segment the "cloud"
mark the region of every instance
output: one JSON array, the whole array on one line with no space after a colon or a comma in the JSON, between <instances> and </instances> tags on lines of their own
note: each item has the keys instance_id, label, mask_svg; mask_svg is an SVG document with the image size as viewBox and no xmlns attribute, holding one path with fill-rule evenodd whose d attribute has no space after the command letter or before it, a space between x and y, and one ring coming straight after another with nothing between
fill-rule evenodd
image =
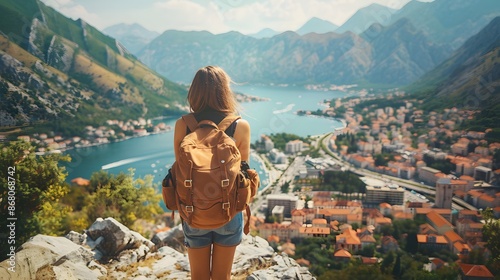
<instances>
[{"instance_id":1,"label":"cloud","mask_svg":"<svg viewBox=\"0 0 500 280\"><path fill-rule=\"evenodd\" d=\"M144 0L138 1L108 0L104 1L74 0L41 0L73 19L81 18L100 29L108 26L120 23L138 23L151 30L162 32L169 29L186 30L207 30L213 33L221 33L235 30L246 34L258 32L264 28L271 28L277 31L296 30L311 18L316 17L341 25L359 9L367 6L375 2L395 9L399 9L411 0L207 0Z\"/></svg>"},{"instance_id":2,"label":"cloud","mask_svg":"<svg viewBox=\"0 0 500 280\"><path fill-rule=\"evenodd\" d=\"M89 23L98 27L102 27L101 21L99 17L96 13L89 12L85 7L80 4L75 3L73 0L45 0L44 3L49 6L57 10L67 17L71 18L75 20L80 18Z\"/></svg>"},{"instance_id":3,"label":"cloud","mask_svg":"<svg viewBox=\"0 0 500 280\"><path fill-rule=\"evenodd\" d=\"M267 27L278 31L295 30L299 28L312 17L317 17L331 22L341 26L348 19L359 9L367 6L375 2L388 7L399 9L410 0L325 0L282 0L262 1L254 1L240 5L217 5L223 21L226 26L244 33L253 33ZM222 2L220 1L211 1L216 4ZM223 2L230 0L222 0Z\"/></svg>"},{"instance_id":4,"label":"cloud","mask_svg":"<svg viewBox=\"0 0 500 280\"><path fill-rule=\"evenodd\" d=\"M228 31L228 27L224 25L217 11L213 9L213 7L209 5L202 5L191 1L179 0L169 0L165 1L154 2L155 15L161 14L161 17L156 17L160 22L164 29L193 30L208 30L216 33Z\"/></svg>"}]
</instances>

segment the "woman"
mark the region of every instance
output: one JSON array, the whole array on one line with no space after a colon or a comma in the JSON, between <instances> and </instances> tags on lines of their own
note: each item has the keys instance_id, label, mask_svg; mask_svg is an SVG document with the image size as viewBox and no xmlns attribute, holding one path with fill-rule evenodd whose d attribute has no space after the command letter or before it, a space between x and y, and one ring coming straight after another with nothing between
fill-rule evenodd
<instances>
[{"instance_id":1,"label":"woman","mask_svg":"<svg viewBox=\"0 0 500 280\"><path fill-rule=\"evenodd\" d=\"M240 212L231 221L219 228L211 230L193 228L183 221L183 228L191 271L192 280L207 279L230 279L232 265L236 246L242 241L243 217ZM208 66L198 70L191 84L187 97L190 108L198 122L202 120L210 120L217 124L228 115L237 114L237 102L230 88L230 77L218 66ZM239 119L225 131L233 137L241 155L241 160L248 162L250 150L250 126L246 120ZM174 139L174 144L176 160L178 160L178 151L182 140L188 132L187 125L181 117L175 124Z\"/></svg>"}]
</instances>

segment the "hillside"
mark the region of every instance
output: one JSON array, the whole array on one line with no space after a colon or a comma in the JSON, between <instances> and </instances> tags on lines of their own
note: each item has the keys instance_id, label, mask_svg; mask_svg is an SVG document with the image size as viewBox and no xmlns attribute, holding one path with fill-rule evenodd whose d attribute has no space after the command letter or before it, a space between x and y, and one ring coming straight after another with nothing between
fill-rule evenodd
<instances>
[{"instance_id":1,"label":"hillside","mask_svg":"<svg viewBox=\"0 0 500 280\"><path fill-rule=\"evenodd\" d=\"M445 101L447 107L454 106L462 108L479 109L483 109L500 104L500 16L493 20L482 30L477 34L469 39L446 60L437 67L423 76L420 80L408 87L407 91L414 92L425 101L426 106L430 108L439 108L443 107ZM496 109L492 111L500 111Z\"/></svg>"},{"instance_id":2,"label":"hillside","mask_svg":"<svg viewBox=\"0 0 500 280\"><path fill-rule=\"evenodd\" d=\"M500 15L500 2L496 0L437 0L430 2L411 1L392 16L390 22L391 24L403 18L408 18L416 28L427 33L430 39L434 42L440 44L447 44L455 50L459 47L470 37L478 32L494 18Z\"/></svg>"},{"instance_id":3,"label":"hillside","mask_svg":"<svg viewBox=\"0 0 500 280\"><path fill-rule=\"evenodd\" d=\"M376 24L372 26L365 32L361 35L373 46L373 55L372 66L369 70L366 76L369 81L374 81L384 84L390 84L397 80L401 84L407 84L414 81L441 62L447 57L448 53L447 48L432 43L424 32L414 27L408 19L403 18L399 21L387 27Z\"/></svg>"},{"instance_id":4,"label":"hillside","mask_svg":"<svg viewBox=\"0 0 500 280\"><path fill-rule=\"evenodd\" d=\"M35 124L37 129L51 130L56 133L65 134L80 134L84 125L100 125L110 118L124 120L175 114L178 110L176 104L182 102L186 89L165 79L150 69L127 52L120 43L81 20L74 21L64 16L37 0L18 1L8 0L0 2L0 11L2 15L0 22L0 86L2 94L2 103L0 107L0 126L31 126Z\"/></svg>"}]
</instances>

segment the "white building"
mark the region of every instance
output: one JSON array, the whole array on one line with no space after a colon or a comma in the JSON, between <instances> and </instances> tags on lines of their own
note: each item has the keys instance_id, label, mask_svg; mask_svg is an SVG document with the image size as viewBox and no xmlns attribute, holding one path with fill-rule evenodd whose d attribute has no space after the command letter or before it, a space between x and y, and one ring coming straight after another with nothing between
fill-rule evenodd
<instances>
[{"instance_id":1,"label":"white building","mask_svg":"<svg viewBox=\"0 0 500 280\"><path fill-rule=\"evenodd\" d=\"M303 141L299 140L292 140L294 141L289 141L286 145L285 152L290 154L294 154L299 152L302 151L303 147Z\"/></svg>"}]
</instances>

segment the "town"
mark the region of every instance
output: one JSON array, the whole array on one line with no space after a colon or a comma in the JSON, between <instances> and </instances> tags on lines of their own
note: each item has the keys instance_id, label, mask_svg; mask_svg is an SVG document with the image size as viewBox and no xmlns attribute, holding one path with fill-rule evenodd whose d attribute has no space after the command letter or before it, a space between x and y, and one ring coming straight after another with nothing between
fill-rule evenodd
<instances>
[{"instance_id":1,"label":"town","mask_svg":"<svg viewBox=\"0 0 500 280\"><path fill-rule=\"evenodd\" d=\"M386 107L357 113L353 108L365 98L335 99L320 115L336 117L336 110L344 112L345 127L320 137L312 137L311 144L300 140L289 140L283 150L275 148L270 135L263 135L255 144L264 161L269 161L270 186L262 191L261 197L254 202L254 211L258 212L252 222L255 233L266 239L279 250L294 257L300 241L309 238L321 238L331 240L331 244L322 244L323 249L328 246L333 262L346 264L356 258L363 264L383 263L383 254L400 251L417 252L429 257L429 263L424 266L427 271L434 271L455 261L462 279L493 279L493 275L484 264L492 256L481 233L486 220L481 213L488 208L493 218L500 218L500 192L497 185L500 169L494 170L494 155L500 152L500 143L489 143L484 139L487 131L460 131L456 128L463 121L473 117L474 112L452 108L440 113L432 112L428 114L407 102L398 108ZM359 176L365 187L362 193L343 193L322 188L328 172L350 172ZM413 235L395 229L413 222L416 228ZM428 163L448 163L447 173L428 165ZM317 259L298 258L297 262L310 267ZM322 147L319 157L312 157L307 153L314 148ZM452 257L447 260L439 258L436 251ZM318 112L297 112L305 116ZM414 127L420 128L421 134L415 133ZM449 143L443 144L445 137Z\"/></svg>"}]
</instances>

